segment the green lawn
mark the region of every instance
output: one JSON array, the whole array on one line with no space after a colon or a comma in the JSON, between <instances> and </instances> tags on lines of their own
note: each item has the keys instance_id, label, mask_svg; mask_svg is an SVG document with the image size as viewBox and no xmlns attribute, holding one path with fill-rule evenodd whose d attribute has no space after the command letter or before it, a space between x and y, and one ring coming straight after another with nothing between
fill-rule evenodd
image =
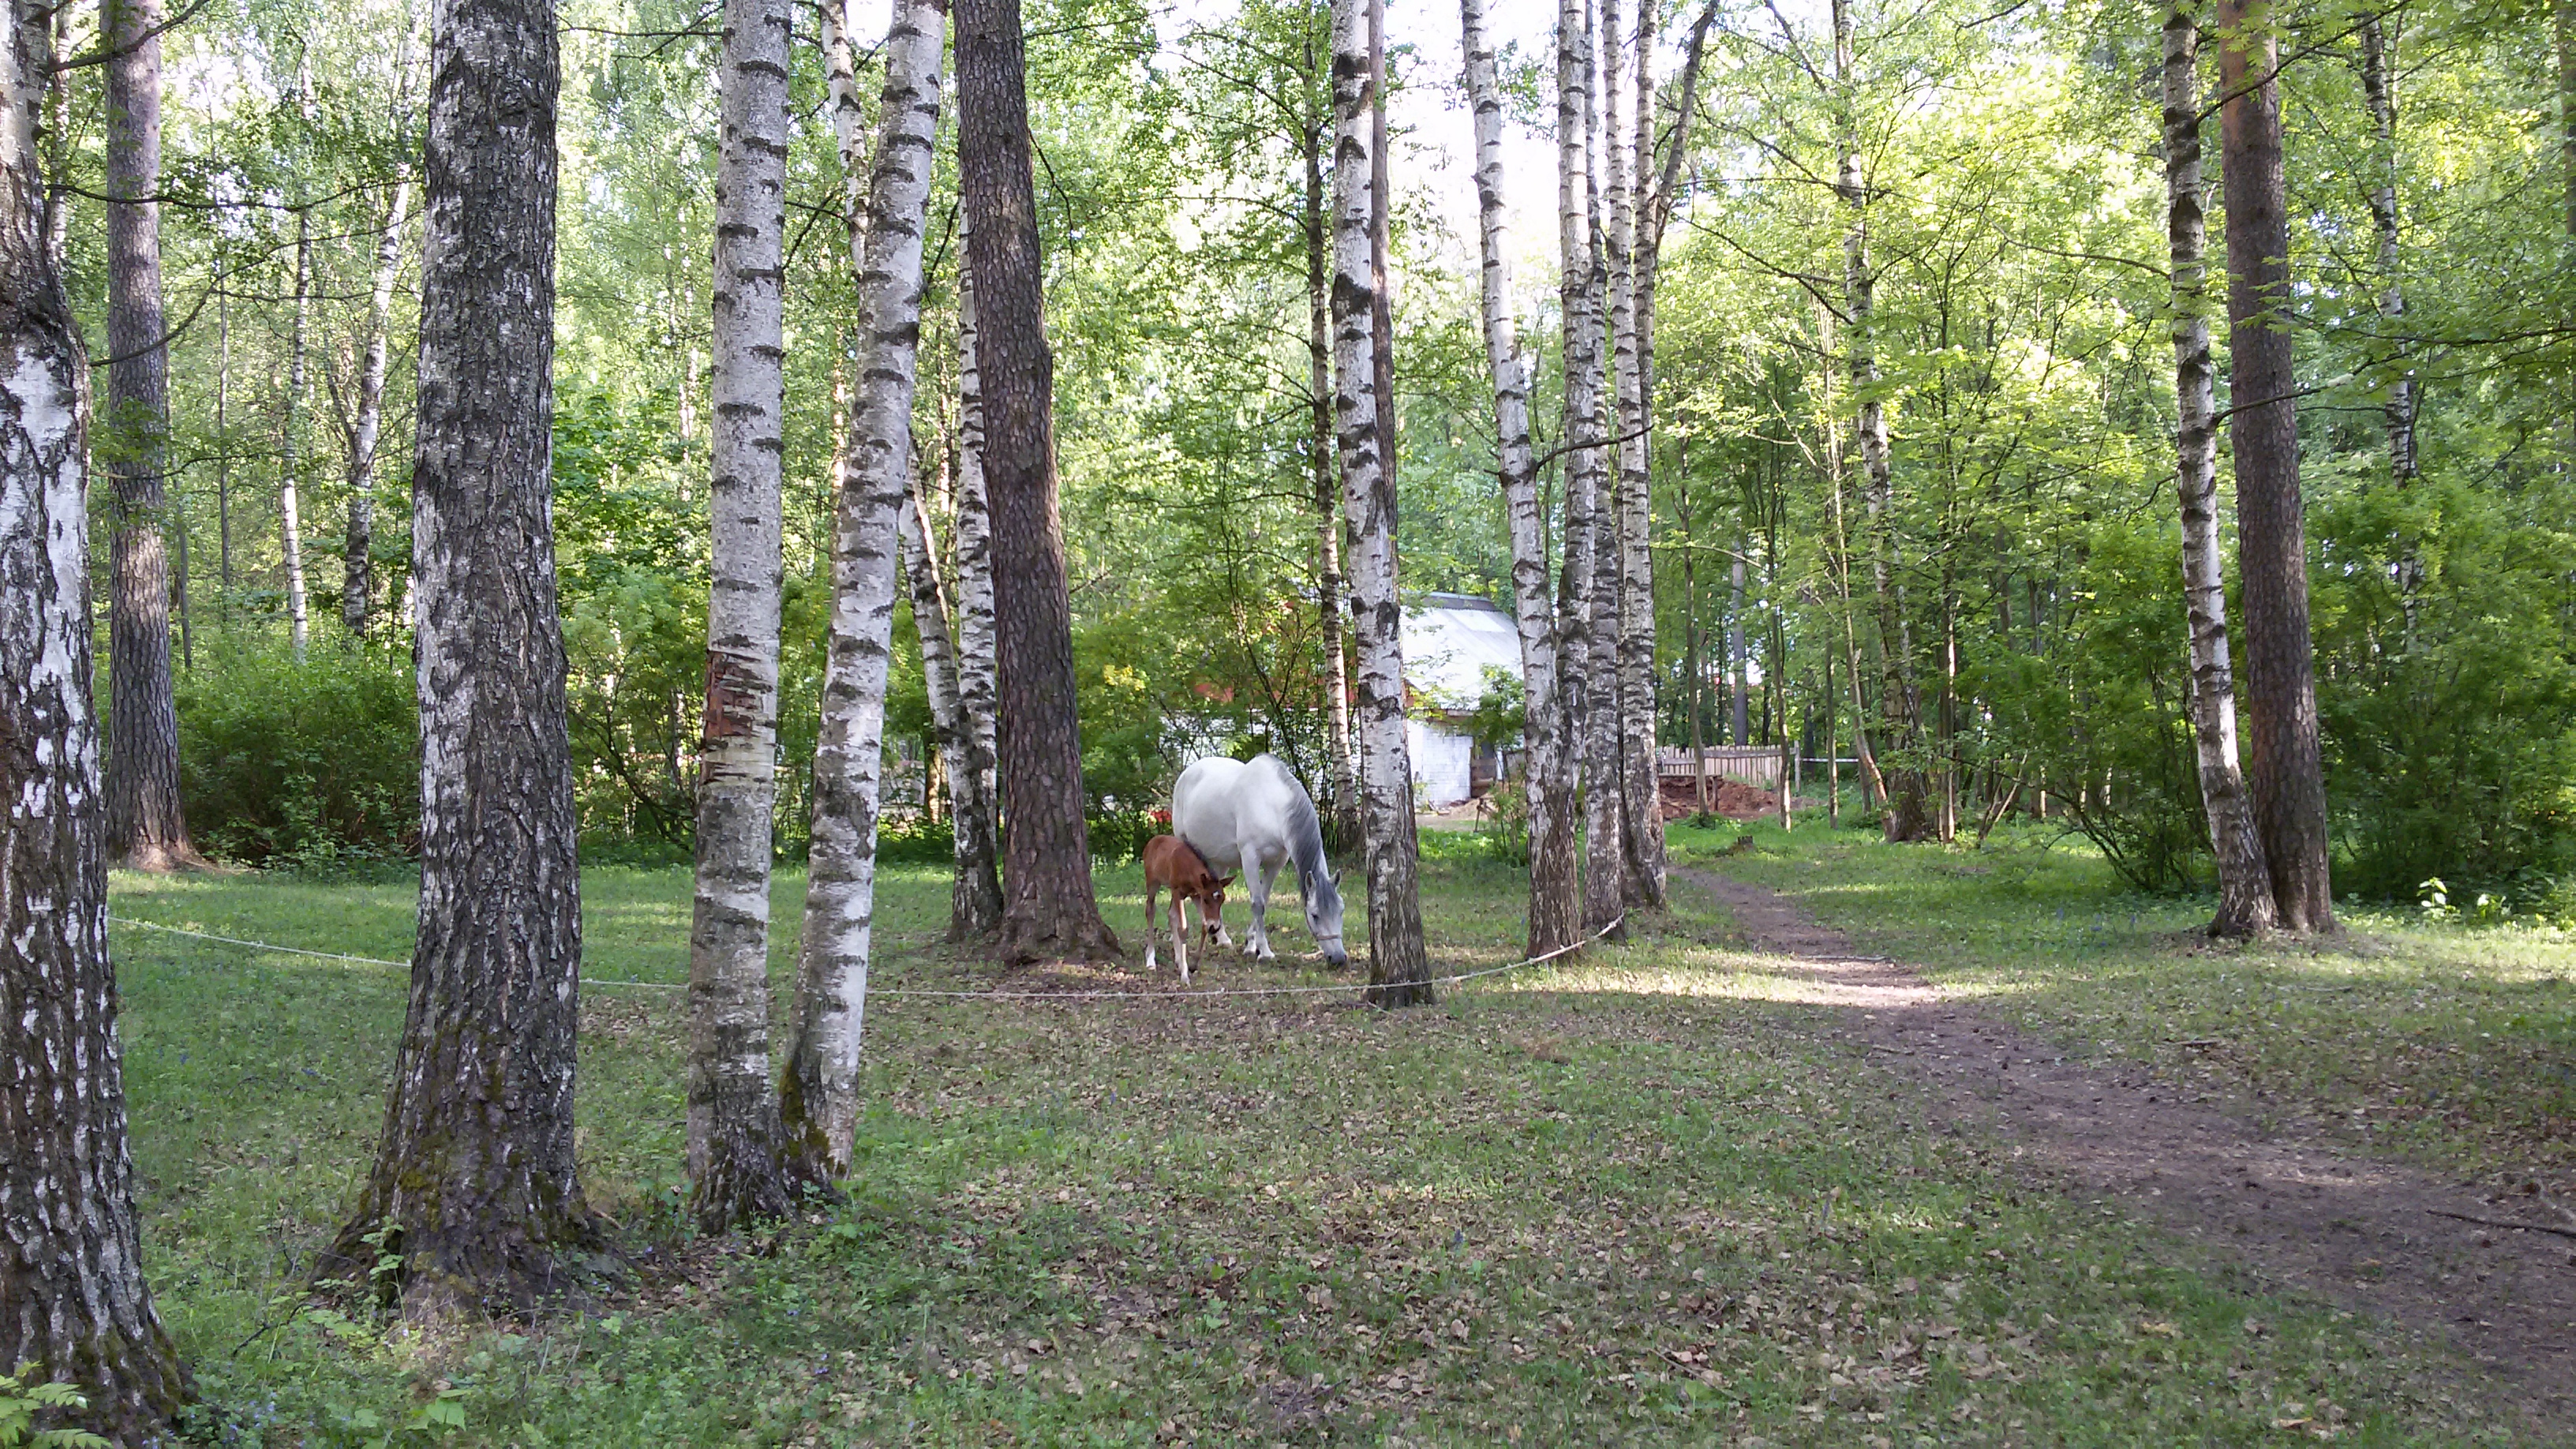
<instances>
[{"instance_id":1,"label":"green lawn","mask_svg":"<svg viewBox=\"0 0 2576 1449\"><path fill-rule=\"evenodd\" d=\"M2357 1149L2410 1159L2444 1172L2502 1183L2576 1175L2576 938L2557 928L2428 924L2419 913L2343 905L2344 933L2316 942L2214 943L2202 935L2212 902L2126 895L2099 857L2049 831L2000 832L1982 849L1884 845L1863 830L1827 831L1809 823L1794 832L1752 826L1757 848L1727 858L1723 870L1798 896L1866 948L1922 964L1946 987L1991 998L1993 1009L2079 1053L2127 1057L2221 1095L2242 1113L2342 1138ZM1714 835L1683 832L1707 850Z\"/></svg>"},{"instance_id":2,"label":"green lawn","mask_svg":"<svg viewBox=\"0 0 2576 1449\"><path fill-rule=\"evenodd\" d=\"M2338 1313L2240 1292L2227 1273L2096 1205L2029 1189L1974 1140L1927 1129L1913 1090L1773 991L1712 910L1683 892L1673 919L1585 965L1491 978L1401 1015L1299 998L1040 1004L881 999L871 1004L868 1101L850 1199L758 1240L692 1241L679 1218L684 1023L679 992L597 987L585 993L581 1128L591 1202L615 1217L638 1268L620 1300L534 1326L417 1334L308 1300L304 1276L365 1163L402 1007L399 969L283 957L119 927L128 1071L155 1289L233 1443L675 1444L1616 1443L2101 1445L2505 1442L2447 1365L2409 1356ZM398 959L410 932L409 889L251 877L119 879L118 913L268 941ZM675 983L685 975L686 871L595 869L585 875L590 975ZM1424 889L1436 964L1467 970L1518 954L1521 881L1468 838L1428 840ZM900 867L884 882L880 987L983 985L990 969L934 953L948 898L944 872ZM1818 899L1828 914L1939 899L1913 859L1810 865L1806 841L1749 865L1788 879L1879 881L1884 895ZM2024 984L2031 949L1960 942L1943 969L2001 950L1991 986L2021 990L2026 1012L2110 1010L2136 987ZM1314 981L1309 963L1257 970L1221 953L1198 985ZM1133 939L1141 884L1131 867L1101 876L1113 924ZM2069 943L2112 908L2066 884ZM1283 948L1305 942L1292 902L1276 913ZM801 881L778 890L789 939Z\"/></svg>"}]
</instances>

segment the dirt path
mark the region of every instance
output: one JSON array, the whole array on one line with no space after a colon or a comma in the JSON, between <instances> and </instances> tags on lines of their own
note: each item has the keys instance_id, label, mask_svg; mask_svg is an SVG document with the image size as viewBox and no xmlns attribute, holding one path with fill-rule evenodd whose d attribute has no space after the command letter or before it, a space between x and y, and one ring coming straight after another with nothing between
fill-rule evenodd
<instances>
[{"instance_id":1,"label":"dirt path","mask_svg":"<svg viewBox=\"0 0 2576 1449\"><path fill-rule=\"evenodd\" d=\"M2440 1215L2547 1222L2547 1210L2518 1201L2504 1208L2412 1168L2346 1156L2326 1146L2272 1135L2135 1066L2107 1068L2070 1063L2045 1043L1942 993L1904 964L1855 956L1847 939L1777 892L1703 871L1676 868L1672 873L1723 901L1755 949L1785 957L1821 998L1852 1008L1849 1029L1895 1069L1923 1081L1953 1118L1988 1126L2080 1188L2111 1195L2168 1229L2231 1252L2271 1285L2328 1299L2446 1343L2510 1382L2532 1427L2554 1437L2576 1428L2576 1238L2484 1226Z\"/></svg>"}]
</instances>

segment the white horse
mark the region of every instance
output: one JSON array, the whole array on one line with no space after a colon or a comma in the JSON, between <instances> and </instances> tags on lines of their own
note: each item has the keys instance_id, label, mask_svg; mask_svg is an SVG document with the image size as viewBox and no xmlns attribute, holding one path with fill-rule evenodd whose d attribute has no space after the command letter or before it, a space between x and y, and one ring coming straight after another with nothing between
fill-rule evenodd
<instances>
[{"instance_id":1,"label":"white horse","mask_svg":"<svg viewBox=\"0 0 2576 1449\"><path fill-rule=\"evenodd\" d=\"M1258 959L1276 959L1267 937L1266 912L1272 882L1281 865L1294 862L1307 926L1327 963L1337 969L1348 964L1343 941L1343 907L1334 876L1327 870L1318 816L1306 789L1280 759L1266 753L1247 763L1223 757L1202 758L1185 769L1173 787L1172 831L1196 850L1213 871L1239 871L1248 883L1251 913L1245 948ZM1219 918L1219 944L1232 945Z\"/></svg>"}]
</instances>

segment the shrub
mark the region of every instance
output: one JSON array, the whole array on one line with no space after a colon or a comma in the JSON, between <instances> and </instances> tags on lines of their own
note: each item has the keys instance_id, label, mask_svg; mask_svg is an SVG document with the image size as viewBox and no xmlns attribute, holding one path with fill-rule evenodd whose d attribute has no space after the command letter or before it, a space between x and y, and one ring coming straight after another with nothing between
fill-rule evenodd
<instances>
[{"instance_id":1,"label":"shrub","mask_svg":"<svg viewBox=\"0 0 2576 1449\"><path fill-rule=\"evenodd\" d=\"M406 651L378 646L336 647L317 645L300 665L283 646L231 650L177 680L182 790L193 837L211 855L257 865L329 868L408 855L417 843L419 812L418 726L412 667Z\"/></svg>"}]
</instances>

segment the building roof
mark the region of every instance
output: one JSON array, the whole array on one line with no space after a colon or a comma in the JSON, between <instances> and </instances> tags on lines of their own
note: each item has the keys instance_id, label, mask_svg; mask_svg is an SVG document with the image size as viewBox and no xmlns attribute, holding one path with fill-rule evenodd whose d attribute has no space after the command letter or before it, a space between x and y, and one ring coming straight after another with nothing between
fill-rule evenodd
<instances>
[{"instance_id":1,"label":"building roof","mask_svg":"<svg viewBox=\"0 0 2576 1449\"><path fill-rule=\"evenodd\" d=\"M1521 673L1518 633L1513 616L1489 601L1477 596L1438 592L1422 594L1419 606L1407 608L1401 632L1406 681L1412 692L1437 710L1472 711L1487 690L1487 669L1497 669L1516 679Z\"/></svg>"}]
</instances>

